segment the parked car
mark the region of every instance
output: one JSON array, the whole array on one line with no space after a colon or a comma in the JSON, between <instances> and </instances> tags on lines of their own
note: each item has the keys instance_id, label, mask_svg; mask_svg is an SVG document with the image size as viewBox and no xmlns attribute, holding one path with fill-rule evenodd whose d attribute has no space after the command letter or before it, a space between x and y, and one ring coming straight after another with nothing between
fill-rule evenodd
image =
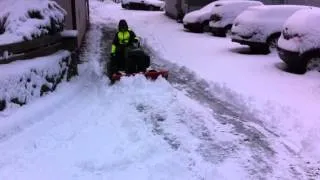
<instances>
[{"instance_id":1,"label":"parked car","mask_svg":"<svg viewBox=\"0 0 320 180\"><path fill-rule=\"evenodd\" d=\"M212 14L211 13L212 8L213 8L218 1L216 1L209 4L198 10L193 11L184 15L183 22L184 28L192 32L200 33L204 31L209 31L209 21Z\"/></svg>"},{"instance_id":2,"label":"parked car","mask_svg":"<svg viewBox=\"0 0 320 180\"><path fill-rule=\"evenodd\" d=\"M308 64L310 64L311 60L314 59L319 60L320 56L320 25L318 22L320 18L320 8L313 8L311 9L307 9L301 10L292 15L286 22L283 28L281 36L278 42L278 53L280 57L288 66L289 71L296 73L302 74L306 72Z\"/></svg>"},{"instance_id":3,"label":"parked car","mask_svg":"<svg viewBox=\"0 0 320 180\"><path fill-rule=\"evenodd\" d=\"M211 32L215 36L225 37L227 32L230 31L232 26L233 22L238 15L249 7L254 6L259 6L263 5L263 3L259 1L238 0L240 1L223 1L216 3L212 9L211 16L209 24Z\"/></svg>"},{"instance_id":4,"label":"parked car","mask_svg":"<svg viewBox=\"0 0 320 180\"><path fill-rule=\"evenodd\" d=\"M242 44L250 46L252 52L266 54L270 53L270 48L276 48L278 40L281 34L282 27L286 20L294 13L299 10L308 8L308 6L290 5L266 5L260 6L250 7L239 15L235 20L231 30L231 35L232 41Z\"/></svg>"},{"instance_id":5,"label":"parked car","mask_svg":"<svg viewBox=\"0 0 320 180\"><path fill-rule=\"evenodd\" d=\"M127 9L144 10L151 10L149 11L158 10L164 10L165 4L165 2L158 0L122 0L121 2L122 8Z\"/></svg>"}]
</instances>

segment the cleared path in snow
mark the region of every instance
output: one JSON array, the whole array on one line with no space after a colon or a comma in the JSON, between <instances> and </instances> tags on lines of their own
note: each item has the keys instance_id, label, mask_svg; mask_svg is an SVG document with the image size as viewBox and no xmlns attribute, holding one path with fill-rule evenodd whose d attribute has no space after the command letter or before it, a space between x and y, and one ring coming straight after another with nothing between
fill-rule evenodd
<instances>
[{"instance_id":1,"label":"cleared path in snow","mask_svg":"<svg viewBox=\"0 0 320 180\"><path fill-rule=\"evenodd\" d=\"M100 45L106 45L98 40L103 36L99 27L93 26L88 35L88 48L83 58L90 61L81 65L81 76L69 84L65 84L56 92L28 106L21 108L13 115L1 118L1 122L33 122L33 125L19 127L17 131L7 128L9 134L0 142L0 179L149 179L238 179L300 179L304 177L297 161L290 153L282 152L277 152L267 143L265 148L256 143L261 141L251 141L245 133L240 133L230 121L240 121L231 112L214 110L210 105L191 99L189 90L180 86L181 91L162 79L155 82L146 81L143 77L125 79L113 86L108 86L108 80L99 73L100 68L97 60L102 59L98 50ZM226 119L226 121L217 120L218 115ZM255 144L259 148L252 148Z\"/></svg>"}]
</instances>

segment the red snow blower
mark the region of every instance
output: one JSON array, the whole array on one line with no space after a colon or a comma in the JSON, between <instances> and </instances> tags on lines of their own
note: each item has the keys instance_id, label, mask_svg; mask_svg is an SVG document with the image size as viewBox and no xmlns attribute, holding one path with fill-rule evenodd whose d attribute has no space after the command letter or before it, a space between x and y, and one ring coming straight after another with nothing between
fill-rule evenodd
<instances>
[{"instance_id":1,"label":"red snow blower","mask_svg":"<svg viewBox=\"0 0 320 180\"><path fill-rule=\"evenodd\" d=\"M107 66L108 71L108 75L112 83L116 82L114 81L119 81L122 77L127 76L125 77L134 76L138 74L143 74L147 79L154 80L158 78L160 76L166 79L168 79L168 74L169 74L167 70L149 70L150 68L150 56L145 53L140 46L140 44L139 44L132 47L129 47L125 48L124 52L125 56L121 58L117 56L112 57ZM118 61L120 60L124 60L126 62Z\"/></svg>"}]
</instances>

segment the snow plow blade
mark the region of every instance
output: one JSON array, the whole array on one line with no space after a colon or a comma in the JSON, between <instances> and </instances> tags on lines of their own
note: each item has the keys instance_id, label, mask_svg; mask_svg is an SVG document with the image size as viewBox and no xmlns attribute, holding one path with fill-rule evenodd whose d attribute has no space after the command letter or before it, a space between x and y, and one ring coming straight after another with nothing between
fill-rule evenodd
<instances>
[{"instance_id":1,"label":"snow plow blade","mask_svg":"<svg viewBox=\"0 0 320 180\"><path fill-rule=\"evenodd\" d=\"M124 74L116 73L112 75L111 79L113 82L118 81L122 78L121 77L127 76L125 77L133 76L137 74L144 74L144 76L148 79L155 80L160 76L161 76L166 79L168 79L168 71L156 71L152 70L154 71L150 71L143 73L126 74Z\"/></svg>"}]
</instances>

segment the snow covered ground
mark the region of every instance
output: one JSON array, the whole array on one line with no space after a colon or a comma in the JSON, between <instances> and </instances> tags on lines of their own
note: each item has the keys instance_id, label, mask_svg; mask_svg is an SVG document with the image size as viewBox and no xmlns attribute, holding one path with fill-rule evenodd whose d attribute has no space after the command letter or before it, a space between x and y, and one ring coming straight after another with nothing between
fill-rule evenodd
<instances>
[{"instance_id":1,"label":"snow covered ground","mask_svg":"<svg viewBox=\"0 0 320 180\"><path fill-rule=\"evenodd\" d=\"M281 62L275 54L268 56L244 55L237 52L246 50L235 44L230 43L228 39L221 39L199 34L184 33L181 26L166 18L162 13L150 12L123 11L120 6L107 1L103 3L90 0L92 26L87 35L87 47L81 58L82 64L79 68L80 75L69 83L62 83L55 92L19 109L16 113L6 116L0 116L0 179L144 179L148 180L153 179L217 179L221 180L274 179L308 179L315 177L313 169L308 169L300 155L306 155L299 147L302 140L314 146L318 136L312 136L314 141L306 139L306 131L316 119L302 119L309 123L304 126L293 118L298 114L297 119L306 117L307 110L294 112L301 106L295 104L289 106L288 102L312 102L310 98L316 98L316 94L305 94L300 98L295 93L303 89L298 86L293 89L293 85L304 82L309 88L320 75L313 72L303 76L295 76L282 72L275 67L275 62ZM143 37L144 44L153 54L157 64L168 67L173 75L181 72L181 77L170 77L171 84L163 79L153 82L147 81L142 77L128 78L110 87L108 80L103 74L102 60L104 40L102 28L106 26L115 26L118 18L126 18L138 34ZM287 131L290 127L298 132ZM266 85L275 85L268 89ZM260 117L253 117L251 112ZM282 84L287 80L289 84ZM278 112L279 109L287 112ZM202 86L208 82L208 86Z\"/></svg>"},{"instance_id":2,"label":"snow covered ground","mask_svg":"<svg viewBox=\"0 0 320 180\"><path fill-rule=\"evenodd\" d=\"M219 112L189 97L187 92L179 90L162 78L154 82L146 81L144 77L128 78L110 87L107 77L102 74L103 68L99 64L102 53L100 48L103 35L100 30L103 26L94 24L88 35L88 46L82 56L82 61L89 61L79 66L79 77L74 79L69 83L62 83L56 91L20 109L12 115L0 118L0 155L0 179L105 179L178 179L224 179L228 180L239 179L307 179L304 163L279 142L268 142L266 135L270 134L255 124L225 110ZM242 134L232 123L223 123L220 119L244 125Z\"/></svg>"},{"instance_id":3,"label":"snow covered ground","mask_svg":"<svg viewBox=\"0 0 320 180\"><path fill-rule=\"evenodd\" d=\"M169 19L162 12L151 12L123 11L119 6L109 2L102 3L92 0L91 3L91 10L95 12L92 16L95 23L113 23L115 26L119 19L124 18L128 20L129 25L135 30L138 35L142 36L145 44L150 47L155 54L157 58L172 63L168 63L167 68L185 67L193 72L201 79L208 81L214 94L229 102L243 108L243 112L253 113L262 120L264 127L267 127L279 135L279 139L285 144L299 154L314 161L319 162L320 158L320 148L319 144L320 140L320 113L318 110L320 103L320 74L317 72L308 72L305 76L290 74L281 70L283 64L276 52L269 55L247 55L248 48L231 42L230 39L213 37L207 34L195 34L184 32L182 26L174 21Z\"/></svg>"}]
</instances>

